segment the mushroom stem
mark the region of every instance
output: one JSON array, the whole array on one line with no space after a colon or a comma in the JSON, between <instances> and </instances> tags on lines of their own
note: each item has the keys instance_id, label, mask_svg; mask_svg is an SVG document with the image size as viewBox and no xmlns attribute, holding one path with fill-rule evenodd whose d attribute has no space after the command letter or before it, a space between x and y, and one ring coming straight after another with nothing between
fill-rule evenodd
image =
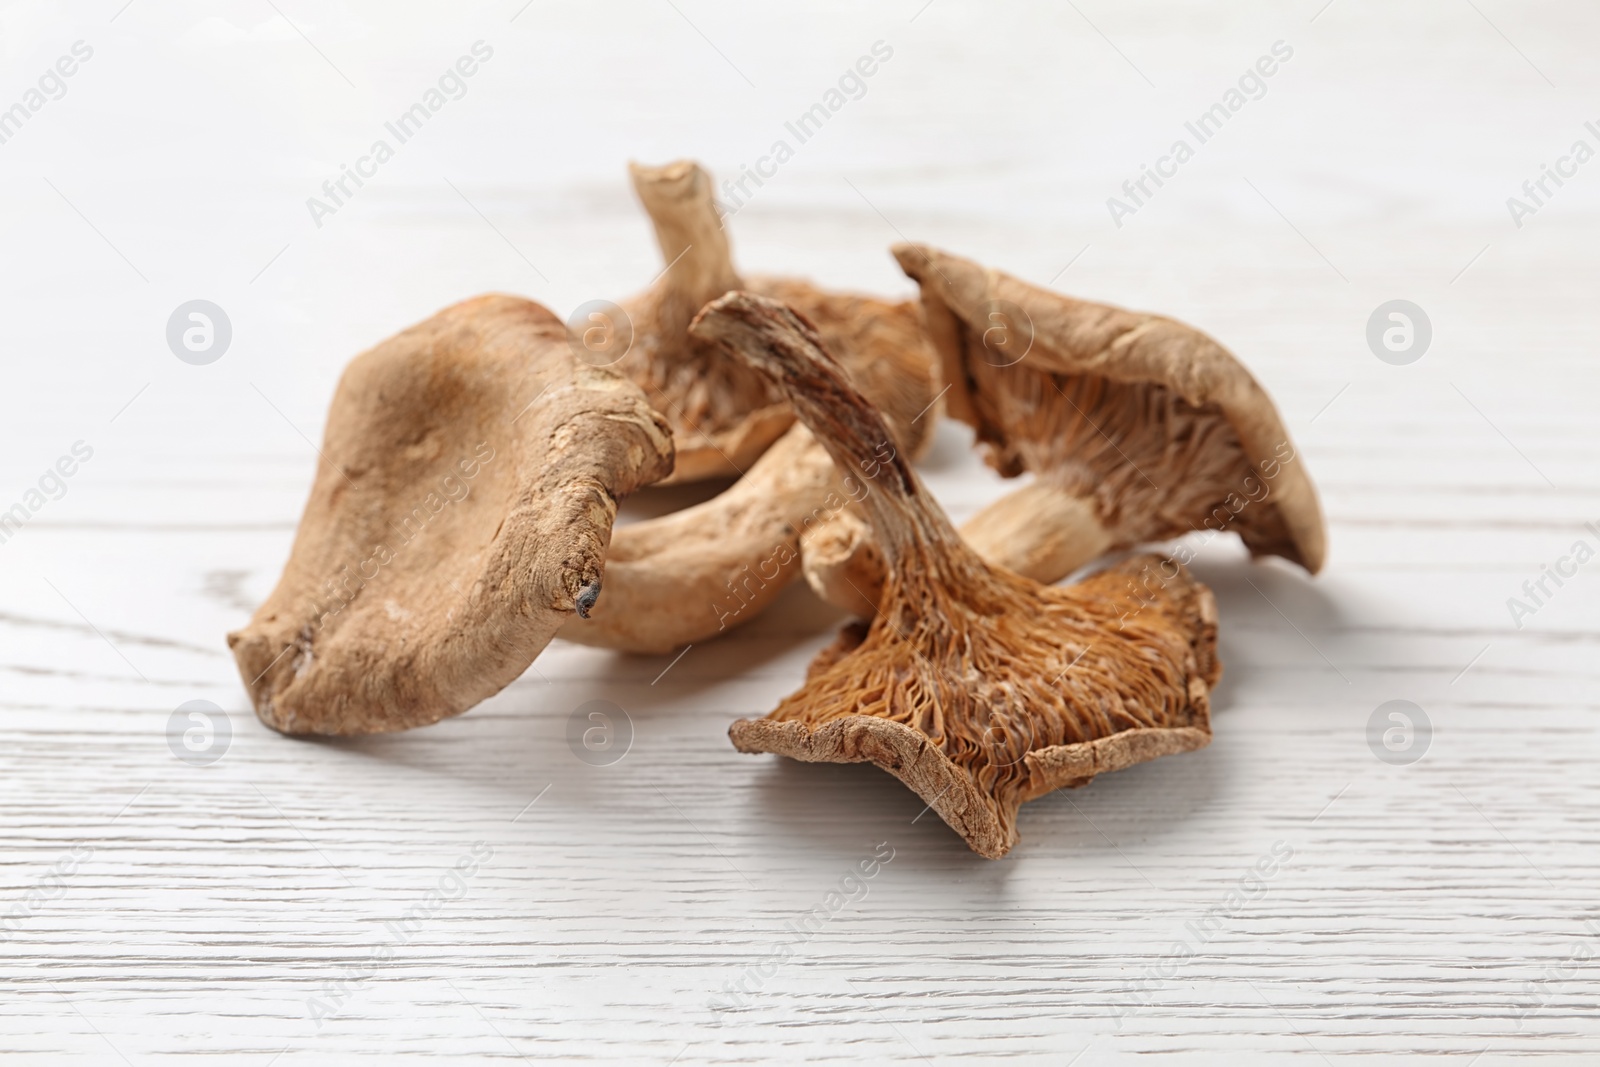
<instances>
[{"instance_id":1,"label":"mushroom stem","mask_svg":"<svg viewBox=\"0 0 1600 1067\"><path fill-rule=\"evenodd\" d=\"M1056 486L1035 482L983 508L961 526L961 536L985 561L1048 584L1099 558L1113 547L1114 539L1100 521L1090 501L1064 493Z\"/></svg>"},{"instance_id":2,"label":"mushroom stem","mask_svg":"<svg viewBox=\"0 0 1600 1067\"><path fill-rule=\"evenodd\" d=\"M801 421L811 428L841 470L861 473L869 480L868 491L861 503L880 538L887 566L900 578L921 584L938 581L925 567L930 559L942 561L949 556L961 557L951 563L971 567L979 563L952 528L942 511L930 505L906 458L895 448L894 439L882 416L850 384L811 324L783 304L737 290L709 303L690 325L690 334L741 357L779 382Z\"/></svg>"},{"instance_id":3,"label":"mushroom stem","mask_svg":"<svg viewBox=\"0 0 1600 1067\"><path fill-rule=\"evenodd\" d=\"M661 354L681 358L689 349L683 342L689 322L704 304L728 291L744 285L733 264L728 238L717 213L710 176L691 161L677 161L657 168L630 162L629 169L634 189L652 222L664 263L668 264L659 293L659 328L665 345Z\"/></svg>"},{"instance_id":4,"label":"mushroom stem","mask_svg":"<svg viewBox=\"0 0 1600 1067\"><path fill-rule=\"evenodd\" d=\"M667 417L674 434L675 469L665 482L684 483L712 477L741 475L793 424L794 414L768 379L741 361L728 358L687 334L688 325L701 306L730 290L746 288L778 298L803 310L837 351L848 353L847 366L865 392L888 410L899 411L902 401L914 412L925 412L938 397L933 380L932 353L923 338L915 305L827 291L795 278L742 278L734 267L708 174L692 161L682 160L655 167L630 164L633 186L653 224L663 257L661 274L648 289L619 305L630 339L615 368L644 389L655 409ZM930 418L919 427L910 424L906 444L914 453L929 437Z\"/></svg>"},{"instance_id":5,"label":"mushroom stem","mask_svg":"<svg viewBox=\"0 0 1600 1067\"><path fill-rule=\"evenodd\" d=\"M1115 539L1099 520L1091 501L1065 493L1053 484L1033 483L981 509L958 529L962 540L986 562L1049 585L1096 560L1115 547ZM887 569L871 528L860 518L846 510L804 545L803 572L810 587L826 602L861 617L871 617L881 596Z\"/></svg>"},{"instance_id":6,"label":"mushroom stem","mask_svg":"<svg viewBox=\"0 0 1600 1067\"><path fill-rule=\"evenodd\" d=\"M658 654L717 636L758 616L798 575L803 542L816 531L826 529L852 498L829 457L805 427L796 425L762 455L739 481L715 498L692 507L614 530L605 562L605 594L587 615L566 621L557 636L577 643L635 653Z\"/></svg>"}]
</instances>

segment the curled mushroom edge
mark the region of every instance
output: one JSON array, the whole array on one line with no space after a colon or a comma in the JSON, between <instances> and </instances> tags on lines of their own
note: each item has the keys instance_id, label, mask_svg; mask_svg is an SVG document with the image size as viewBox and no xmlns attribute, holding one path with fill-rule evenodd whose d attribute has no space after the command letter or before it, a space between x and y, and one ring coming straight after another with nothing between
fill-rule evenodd
<instances>
[{"instance_id":1,"label":"curled mushroom edge","mask_svg":"<svg viewBox=\"0 0 1600 1067\"><path fill-rule=\"evenodd\" d=\"M260 720L288 734L351 735L407 729L458 714L519 678L567 618L586 612L603 596L603 565L619 498L669 473L673 458L670 429L631 382L575 359L566 326L546 308L516 297L491 294L454 305L359 355L344 369L331 404L314 483L280 581L247 625L227 638Z\"/></svg>"},{"instance_id":2,"label":"curled mushroom edge","mask_svg":"<svg viewBox=\"0 0 1600 1067\"><path fill-rule=\"evenodd\" d=\"M986 561L1046 583L1055 582L1110 552L1198 533L1236 532L1254 556L1278 555L1316 574L1326 558L1326 525L1308 472L1267 392L1234 355L1206 334L1169 318L1066 297L926 245L899 244L892 250L902 268L921 288L925 325L940 361L947 413L973 427L991 465L1005 478L1031 471L1034 481L982 509L961 526L961 535ZM867 615L881 593L883 571L871 545L871 530L859 520L840 523L804 560L805 577L820 597L859 615ZM1193 553L1181 545L1174 554L1186 563Z\"/></svg>"},{"instance_id":3,"label":"curled mushroom edge","mask_svg":"<svg viewBox=\"0 0 1600 1067\"><path fill-rule=\"evenodd\" d=\"M814 660L804 685L764 718L739 720L729 734L740 751L774 753L805 761L870 762L903 780L980 855L999 859L1016 843L1018 807L1057 788L1083 786L1096 775L1165 755L1201 748L1210 741L1209 692L1221 673L1216 654L1216 614L1211 592L1180 567L1137 600L1123 591L1129 569L1147 565L1153 557L1135 558L1070 588L1052 587L986 563L959 538L903 456L885 461L863 506L887 566L884 590L871 621L851 625ZM735 292L713 301L698 317L692 331L769 374L841 469L869 469L890 432L871 404L851 387L813 329L786 307L752 294Z\"/></svg>"}]
</instances>

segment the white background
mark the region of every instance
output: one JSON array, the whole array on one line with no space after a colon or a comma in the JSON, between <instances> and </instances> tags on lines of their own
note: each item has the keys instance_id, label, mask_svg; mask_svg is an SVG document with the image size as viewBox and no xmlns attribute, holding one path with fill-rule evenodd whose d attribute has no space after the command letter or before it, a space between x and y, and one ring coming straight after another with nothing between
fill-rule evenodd
<instances>
[{"instance_id":1,"label":"white background","mask_svg":"<svg viewBox=\"0 0 1600 1067\"><path fill-rule=\"evenodd\" d=\"M0 951L0 1049L23 1062L296 1064L490 1058L646 1064L760 1062L1272 1063L1448 1054L1455 1063L1600 1058L1596 780L1596 561L1517 629L1505 603L1598 520L1594 282L1600 162L1592 162L1517 228L1505 202L1599 120L1600 14L1579 2L1024 3L739 4L706 2L422 4L101 1L6 5L0 18L0 108L81 39L94 55L0 152L0 510L81 439L95 455L0 554L0 913L34 899ZM491 289L526 294L559 312L640 289L660 267L624 165L693 156L722 177L755 160L880 39L894 56L731 222L739 265L878 293L911 294L885 249L903 235L1063 290L1183 318L1231 346L1272 391L1321 491L1331 526L1330 566L1317 580L1218 538L1194 569L1218 594L1226 675L1214 698L1214 744L1029 804L1011 857L982 861L896 781L871 767L800 765L734 753L724 730L790 692L839 619L799 588L739 635L671 657L631 658L555 643L518 683L461 718L409 734L339 743L289 741L257 724L223 642L275 584L308 488L335 376L353 354L453 301ZM350 203L315 227L305 204L479 39L494 58ZM1280 39L1294 49L1268 86L1120 229L1105 203ZM309 1005L370 960L395 920L478 842L494 851L466 887L316 1024ZM950 423L923 474L957 520L1008 489ZM569 714L596 697L626 708L635 738L621 763L588 767L566 745ZM191 698L229 709L234 739L220 762L192 768L168 751L168 716ZM195 297L223 306L235 336L218 363L186 366L165 345L167 316ZM895 851L869 889L773 972L761 963L880 841ZM1368 314L1395 297L1425 308L1435 336L1420 362L1390 367L1367 349ZM1420 762L1392 767L1368 748L1368 716L1392 698L1421 704L1436 730ZM1275 845L1293 855L1239 908L1227 896ZM741 978L756 994L724 1016L708 1002ZM1201 945L1186 925L1219 906L1231 912Z\"/></svg>"}]
</instances>

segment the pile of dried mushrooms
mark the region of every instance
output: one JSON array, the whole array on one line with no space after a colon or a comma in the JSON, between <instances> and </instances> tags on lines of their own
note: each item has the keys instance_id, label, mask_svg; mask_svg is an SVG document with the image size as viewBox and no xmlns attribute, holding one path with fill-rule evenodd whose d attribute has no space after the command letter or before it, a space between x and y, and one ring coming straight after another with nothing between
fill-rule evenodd
<instances>
[{"instance_id":1,"label":"pile of dried mushrooms","mask_svg":"<svg viewBox=\"0 0 1600 1067\"><path fill-rule=\"evenodd\" d=\"M1214 597L1189 574L1183 541L1165 555L1125 551L1199 531L1237 533L1253 555L1277 555L1315 573L1324 562L1325 529L1314 488L1268 395L1231 352L1178 321L1066 297L928 246L901 244L892 253L921 291L920 305L827 290L797 279L748 277L736 270L706 172L691 162L630 169L634 188L654 226L665 268L650 289L619 304L628 343L617 358L592 359L582 339L547 309L516 296L488 295L454 305L353 359L337 386L314 484L282 578L247 626L227 638L260 719L286 735L349 735L409 729L461 713L515 681L554 637L627 652L663 653L748 623L796 579L856 617L812 662L803 685L766 716L732 724L734 746L809 761L874 763L906 783L980 855L998 859L1015 844L1021 803L1130 765L1209 743L1209 693L1220 677ZM955 529L913 469L944 412L970 425L998 473L1032 478ZM730 488L696 506L613 529L620 499L644 486L737 475ZM1069 585L1053 584L1089 566L1093 573Z\"/></svg>"}]
</instances>

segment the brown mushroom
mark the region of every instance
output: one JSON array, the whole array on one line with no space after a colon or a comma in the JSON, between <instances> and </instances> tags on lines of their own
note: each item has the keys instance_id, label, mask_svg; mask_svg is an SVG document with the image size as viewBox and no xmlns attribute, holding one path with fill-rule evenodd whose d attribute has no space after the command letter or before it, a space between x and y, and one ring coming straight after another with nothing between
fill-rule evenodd
<instances>
[{"instance_id":1,"label":"brown mushroom","mask_svg":"<svg viewBox=\"0 0 1600 1067\"><path fill-rule=\"evenodd\" d=\"M493 294L454 305L355 358L343 373L331 406L316 478L283 576L248 625L228 638L259 717L270 727L291 734L357 734L404 729L456 715L508 685L524 671L570 614L587 612L600 592L603 560L619 497L665 475L673 464L670 431L632 382L575 360L564 323L536 303Z\"/></svg>"},{"instance_id":2,"label":"brown mushroom","mask_svg":"<svg viewBox=\"0 0 1600 1067\"><path fill-rule=\"evenodd\" d=\"M705 303L732 289L749 289L779 298L803 312L837 351L851 354L846 362L859 385L881 401L893 390L923 408L934 401L932 355L923 339L915 304L821 290L805 281L783 278L742 278L733 265L727 234L718 215L710 176L694 162L680 161L658 167L629 165L634 189L652 222L666 268L651 289L622 303L631 342L614 366L639 384L672 425L677 457L675 471L663 484L742 474L793 423L793 413L767 379L688 336L688 322ZM914 436L904 444L915 454L923 449L935 419L929 418L922 426L904 428Z\"/></svg>"},{"instance_id":3,"label":"brown mushroom","mask_svg":"<svg viewBox=\"0 0 1600 1067\"><path fill-rule=\"evenodd\" d=\"M615 529L605 564L605 595L588 616L569 618L557 636L579 643L635 653L659 653L716 636L754 619L796 578L812 544L829 536L834 527L848 524L869 486L860 473L838 471L827 451L804 425L792 426L733 486L709 501L676 512ZM927 408L926 389L905 390L903 383L915 375L901 376L901 388L884 388L872 371L895 366L892 352L861 376L873 384L861 386L863 393L884 398L880 409L893 429L895 442L927 440L920 416ZM884 444L878 463L899 449L899 444Z\"/></svg>"},{"instance_id":4,"label":"brown mushroom","mask_svg":"<svg viewBox=\"0 0 1600 1067\"><path fill-rule=\"evenodd\" d=\"M903 244L893 250L904 271L920 284L928 333L941 358L948 412L974 427L992 465L1007 478L1031 471L1035 481L981 511L960 528L962 535L982 558L1044 582L1054 582L1108 551L1200 532L1237 531L1253 555L1279 555L1315 573L1325 560L1325 528L1313 485L1268 394L1231 353L1205 334L1174 320L1061 296L926 246ZM877 588L864 526L844 523L806 556L806 576L823 596L858 611L873 602ZM867 594L854 598L834 575L849 570ZM1180 563L1193 555L1180 546Z\"/></svg>"},{"instance_id":5,"label":"brown mushroom","mask_svg":"<svg viewBox=\"0 0 1600 1067\"><path fill-rule=\"evenodd\" d=\"M688 337L687 325L703 304L743 284L732 263L727 236L718 217L709 176L693 162L682 161L661 167L629 166L634 189L652 221L666 268L652 288L621 305L630 322L632 344L614 367L640 385L673 429L676 465L667 482L687 482L741 473L793 423L793 414L767 380L737 362L725 359Z\"/></svg>"},{"instance_id":6,"label":"brown mushroom","mask_svg":"<svg viewBox=\"0 0 1600 1067\"><path fill-rule=\"evenodd\" d=\"M804 427L791 427L731 488L709 501L672 514L616 528L606 560L605 595L590 616L569 619L558 636L578 643L636 653L659 653L716 636L756 618L800 572L801 547L836 522L845 522L862 487L858 476L837 473L829 456ZM636 360L617 364L644 383L668 417L682 406L661 401L670 390L656 375L661 367L678 367L674 381L697 396L730 395L736 383L746 396L771 397L787 422L794 417L787 403L764 375L689 335L682 309L697 299L717 296L733 273L704 172L689 162L658 168L632 167L635 184L656 225L663 252L675 265L632 312L649 326L635 333ZM915 305L824 291L794 279L754 278L747 285L799 308L834 349L843 351L848 376L884 413L895 431L896 447L916 456L927 450L938 415L932 354L923 338ZM718 474L730 448L727 438L713 449L703 433L678 433L678 467ZM759 435L739 438L752 446Z\"/></svg>"},{"instance_id":7,"label":"brown mushroom","mask_svg":"<svg viewBox=\"0 0 1600 1067\"><path fill-rule=\"evenodd\" d=\"M823 601L863 618L871 617L877 609L888 567L871 528L858 509L847 509L804 543L801 558L802 572L808 585Z\"/></svg>"},{"instance_id":8,"label":"brown mushroom","mask_svg":"<svg viewBox=\"0 0 1600 1067\"><path fill-rule=\"evenodd\" d=\"M568 618L557 636L578 643L634 653L661 653L715 636L755 618L798 575L802 540L842 512L860 482L840 478L830 457L804 426L792 426L733 486L709 501L673 513L614 529L604 568L605 594L587 616Z\"/></svg>"},{"instance_id":9,"label":"brown mushroom","mask_svg":"<svg viewBox=\"0 0 1600 1067\"><path fill-rule=\"evenodd\" d=\"M872 762L904 781L981 855L998 859L1015 844L1018 806L1057 788L1083 785L1098 774L1209 743L1209 690L1221 673L1215 654L1215 608L1210 592L1177 566L1134 612L1120 592L1131 562L1069 588L1052 587L986 564L961 541L902 455L880 462L877 447L889 437L883 421L824 351L819 335L785 307L749 294L732 293L707 306L690 329L769 374L842 469L876 471L863 502L887 565L887 582L874 619L850 627L813 663L804 686L763 719L737 721L729 734L740 751L776 753L807 761Z\"/></svg>"}]
</instances>

